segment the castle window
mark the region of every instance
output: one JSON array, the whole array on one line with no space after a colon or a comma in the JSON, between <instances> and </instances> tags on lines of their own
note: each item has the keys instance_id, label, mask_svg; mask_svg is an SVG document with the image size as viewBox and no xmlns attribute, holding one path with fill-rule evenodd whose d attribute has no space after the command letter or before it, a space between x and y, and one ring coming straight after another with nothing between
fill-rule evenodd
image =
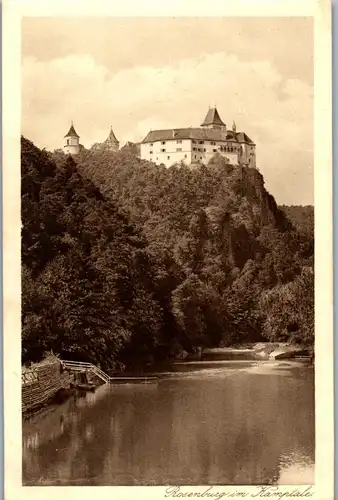
<instances>
[{"instance_id":1,"label":"castle window","mask_svg":"<svg viewBox=\"0 0 338 500\"><path fill-rule=\"evenodd\" d=\"M195 147L194 146L193 151L196 151L198 149Z\"/></svg>"},{"instance_id":2,"label":"castle window","mask_svg":"<svg viewBox=\"0 0 338 500\"><path fill-rule=\"evenodd\" d=\"M202 160L202 157L199 158Z\"/></svg>"},{"instance_id":3,"label":"castle window","mask_svg":"<svg viewBox=\"0 0 338 500\"><path fill-rule=\"evenodd\" d=\"M153 154L153 151L150 151L150 154Z\"/></svg>"},{"instance_id":4,"label":"castle window","mask_svg":"<svg viewBox=\"0 0 338 500\"><path fill-rule=\"evenodd\" d=\"M217 153L217 149L213 149L214 154L216 151Z\"/></svg>"},{"instance_id":5,"label":"castle window","mask_svg":"<svg viewBox=\"0 0 338 500\"><path fill-rule=\"evenodd\" d=\"M182 144L182 140L177 140L176 143L178 144Z\"/></svg>"},{"instance_id":6,"label":"castle window","mask_svg":"<svg viewBox=\"0 0 338 500\"><path fill-rule=\"evenodd\" d=\"M204 141L199 141L199 144L204 144Z\"/></svg>"},{"instance_id":7,"label":"castle window","mask_svg":"<svg viewBox=\"0 0 338 500\"><path fill-rule=\"evenodd\" d=\"M161 152L165 152L167 150L165 149L161 149Z\"/></svg>"},{"instance_id":8,"label":"castle window","mask_svg":"<svg viewBox=\"0 0 338 500\"><path fill-rule=\"evenodd\" d=\"M211 142L210 144L212 145L216 145L216 143L212 141Z\"/></svg>"},{"instance_id":9,"label":"castle window","mask_svg":"<svg viewBox=\"0 0 338 500\"><path fill-rule=\"evenodd\" d=\"M170 156L167 156L167 160L170 160Z\"/></svg>"},{"instance_id":10,"label":"castle window","mask_svg":"<svg viewBox=\"0 0 338 500\"><path fill-rule=\"evenodd\" d=\"M195 160L197 157L195 154L194 156Z\"/></svg>"},{"instance_id":11,"label":"castle window","mask_svg":"<svg viewBox=\"0 0 338 500\"><path fill-rule=\"evenodd\" d=\"M152 144L151 142L150 147L153 147L153 143Z\"/></svg>"},{"instance_id":12,"label":"castle window","mask_svg":"<svg viewBox=\"0 0 338 500\"><path fill-rule=\"evenodd\" d=\"M206 148L204 148L204 152L206 152Z\"/></svg>"},{"instance_id":13,"label":"castle window","mask_svg":"<svg viewBox=\"0 0 338 500\"><path fill-rule=\"evenodd\" d=\"M67 139L67 145L69 145L69 139Z\"/></svg>"},{"instance_id":14,"label":"castle window","mask_svg":"<svg viewBox=\"0 0 338 500\"><path fill-rule=\"evenodd\" d=\"M166 141L162 141L161 145L162 143L162 145L166 144Z\"/></svg>"},{"instance_id":15,"label":"castle window","mask_svg":"<svg viewBox=\"0 0 338 500\"><path fill-rule=\"evenodd\" d=\"M196 144L196 141L194 140L191 141L193 142L191 143Z\"/></svg>"},{"instance_id":16,"label":"castle window","mask_svg":"<svg viewBox=\"0 0 338 500\"><path fill-rule=\"evenodd\" d=\"M181 152L182 150L182 148L176 148L176 150L177 152Z\"/></svg>"},{"instance_id":17,"label":"castle window","mask_svg":"<svg viewBox=\"0 0 338 500\"><path fill-rule=\"evenodd\" d=\"M185 153L184 158L187 158L187 155Z\"/></svg>"}]
</instances>

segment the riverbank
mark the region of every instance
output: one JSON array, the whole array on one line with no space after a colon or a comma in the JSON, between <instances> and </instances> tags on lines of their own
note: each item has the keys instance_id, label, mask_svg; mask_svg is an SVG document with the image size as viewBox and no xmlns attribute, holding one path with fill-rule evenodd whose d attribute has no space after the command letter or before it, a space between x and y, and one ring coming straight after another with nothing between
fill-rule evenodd
<instances>
[{"instance_id":1,"label":"riverbank","mask_svg":"<svg viewBox=\"0 0 338 500\"><path fill-rule=\"evenodd\" d=\"M22 414L23 418L28 418L47 407L61 404L71 397L83 393L90 391L95 391L96 387L100 384L98 380L90 379L85 371L81 372L73 372L64 369L61 362L57 356L49 355L40 362L22 368Z\"/></svg>"},{"instance_id":2,"label":"riverbank","mask_svg":"<svg viewBox=\"0 0 338 500\"><path fill-rule=\"evenodd\" d=\"M309 348L308 346L296 346L292 344L284 342L277 342L273 343L263 342L256 343L236 344L232 346L199 349L193 354L189 354L185 351L179 354L175 359L175 361L199 361L213 359L232 359L263 360L295 359L300 357L309 359L310 361L314 357L313 352L313 348Z\"/></svg>"},{"instance_id":3,"label":"riverbank","mask_svg":"<svg viewBox=\"0 0 338 500\"><path fill-rule=\"evenodd\" d=\"M22 369L22 412L23 418L27 418L46 407L61 404L70 397L90 391L95 391L98 386L102 384L102 380L86 372L74 372L64 369L60 361L56 356L52 355L41 362ZM220 347L205 349L199 348L192 355L184 351L174 359L161 365L153 364L142 370L142 375L154 373L158 370L163 371L164 364L168 371L177 364L190 362L203 363L222 361L237 362L243 361L249 362L288 360L292 361L301 359L313 363L313 355L310 349L285 343L257 343L236 345L229 347ZM124 383L131 383L132 377L139 376L141 371L136 372L109 372L109 376L116 377L123 375Z\"/></svg>"}]
</instances>

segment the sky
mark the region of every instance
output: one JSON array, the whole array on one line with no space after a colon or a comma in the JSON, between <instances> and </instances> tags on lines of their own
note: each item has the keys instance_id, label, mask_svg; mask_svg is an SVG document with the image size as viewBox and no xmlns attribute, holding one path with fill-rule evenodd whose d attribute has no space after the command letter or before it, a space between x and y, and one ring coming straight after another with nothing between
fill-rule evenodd
<instances>
[{"instance_id":1,"label":"sky","mask_svg":"<svg viewBox=\"0 0 338 500\"><path fill-rule=\"evenodd\" d=\"M69 18L65 17L22 19L22 133L39 147L50 149L60 148L72 121L82 144L86 147L106 139L112 126L121 146L128 141L141 141L149 131L160 128L199 127L210 106L216 105L222 119L229 128L236 122L237 130L245 132L256 144L257 165L264 177L266 187L279 204L313 205L313 22L311 18L228 17L192 18Z\"/></svg>"}]
</instances>

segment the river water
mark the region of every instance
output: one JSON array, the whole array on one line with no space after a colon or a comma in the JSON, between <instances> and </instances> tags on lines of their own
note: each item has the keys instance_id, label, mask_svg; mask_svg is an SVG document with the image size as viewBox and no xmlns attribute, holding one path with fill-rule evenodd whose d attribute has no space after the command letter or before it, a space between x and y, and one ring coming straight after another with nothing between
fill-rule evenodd
<instances>
[{"instance_id":1,"label":"river water","mask_svg":"<svg viewBox=\"0 0 338 500\"><path fill-rule=\"evenodd\" d=\"M171 372L162 373L158 383L114 386L103 386L81 398L72 398L65 403L23 422L23 485L197 485L312 484L314 479L315 434L314 401L314 369L303 362L204 361L193 363L177 363Z\"/></svg>"}]
</instances>

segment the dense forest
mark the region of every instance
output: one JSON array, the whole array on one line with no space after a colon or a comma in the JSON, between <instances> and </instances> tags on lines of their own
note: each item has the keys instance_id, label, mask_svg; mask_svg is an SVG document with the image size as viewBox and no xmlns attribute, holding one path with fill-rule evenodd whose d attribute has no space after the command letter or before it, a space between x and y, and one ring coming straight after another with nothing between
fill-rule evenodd
<instances>
[{"instance_id":1,"label":"dense forest","mask_svg":"<svg viewBox=\"0 0 338 500\"><path fill-rule=\"evenodd\" d=\"M308 237L313 237L314 233L314 207L310 205L304 206L289 206L281 205L279 209L283 210L294 226L299 232L304 233L308 235Z\"/></svg>"},{"instance_id":2,"label":"dense forest","mask_svg":"<svg viewBox=\"0 0 338 500\"><path fill-rule=\"evenodd\" d=\"M69 359L89 361L117 369L169 358L184 350L192 352L199 346L215 346L263 340L288 341L303 344L313 344L314 326L313 216L310 208L278 207L273 197L265 190L263 177L258 170L229 165L222 157L216 155L207 166L195 168L179 165L167 168L138 159L136 147L130 144L117 153L83 151L74 159L59 152L50 153L37 149L28 139L22 137L22 362L37 361L49 350Z\"/></svg>"}]
</instances>

